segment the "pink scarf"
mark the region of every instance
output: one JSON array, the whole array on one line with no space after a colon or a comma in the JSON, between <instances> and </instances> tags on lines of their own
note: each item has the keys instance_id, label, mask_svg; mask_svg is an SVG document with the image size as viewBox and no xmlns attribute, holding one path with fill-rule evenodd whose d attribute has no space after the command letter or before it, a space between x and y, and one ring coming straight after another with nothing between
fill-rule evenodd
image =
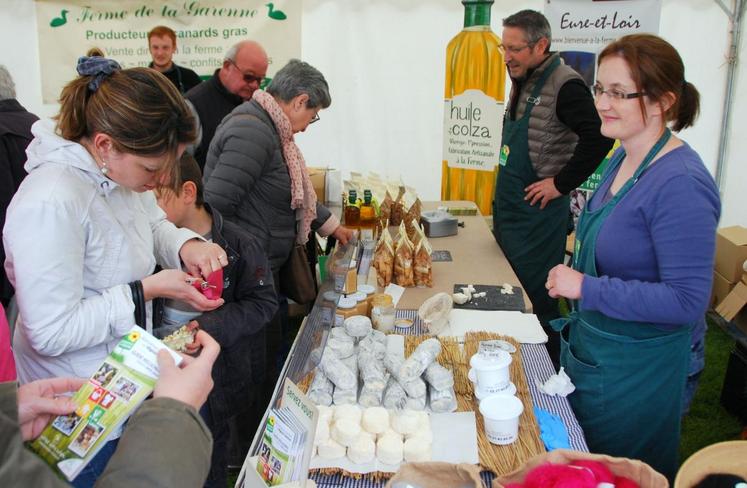
<instances>
[{"instance_id":1,"label":"pink scarf","mask_svg":"<svg viewBox=\"0 0 747 488\"><path fill-rule=\"evenodd\" d=\"M298 147L295 143L290 121L273 96L262 90L256 90L252 98L267 112L277 128L282 143L282 153L289 171L291 182L291 209L296 210L296 220L300 222L296 239L297 244L305 244L308 240L312 222L316 217L316 205L317 199L307 171L305 161Z\"/></svg>"}]
</instances>

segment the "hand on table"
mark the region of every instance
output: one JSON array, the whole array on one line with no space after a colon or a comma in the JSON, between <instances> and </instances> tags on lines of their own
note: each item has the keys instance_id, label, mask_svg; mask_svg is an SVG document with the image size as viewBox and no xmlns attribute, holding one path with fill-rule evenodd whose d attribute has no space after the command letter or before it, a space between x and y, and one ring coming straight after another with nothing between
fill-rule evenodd
<instances>
[{"instance_id":1,"label":"hand on table","mask_svg":"<svg viewBox=\"0 0 747 488\"><path fill-rule=\"evenodd\" d=\"M204 331L198 331L195 337L195 341L202 349L198 358L182 355L183 359L181 366L177 367L173 359L168 351L162 350L158 352L159 377L153 393L154 398L164 397L174 399L190 405L199 410L204 403L213 387L213 382L211 373L213 365L220 351L220 346L211 336Z\"/></svg>"},{"instance_id":2,"label":"hand on table","mask_svg":"<svg viewBox=\"0 0 747 488\"><path fill-rule=\"evenodd\" d=\"M17 393L18 409L18 418L23 440L26 441L37 438L49 422L53 416L71 414L78 406L67 396L60 396L77 391L87 381L82 378L52 378L34 381L20 386Z\"/></svg>"},{"instance_id":3,"label":"hand on table","mask_svg":"<svg viewBox=\"0 0 747 488\"><path fill-rule=\"evenodd\" d=\"M336 228L332 234L341 245L345 245L352 239L355 234L355 231L341 225Z\"/></svg>"},{"instance_id":4,"label":"hand on table","mask_svg":"<svg viewBox=\"0 0 747 488\"><path fill-rule=\"evenodd\" d=\"M524 189L526 193L524 200L530 200L529 204L532 206L540 200L540 209L544 209L547 204L552 200L561 196L562 195L555 186L553 177L549 177L531 184Z\"/></svg>"},{"instance_id":5,"label":"hand on table","mask_svg":"<svg viewBox=\"0 0 747 488\"><path fill-rule=\"evenodd\" d=\"M584 275L581 273L565 265L558 265L551 269L547 277L546 286L549 295L553 298L564 297L570 299L581 299L581 291Z\"/></svg>"}]
</instances>

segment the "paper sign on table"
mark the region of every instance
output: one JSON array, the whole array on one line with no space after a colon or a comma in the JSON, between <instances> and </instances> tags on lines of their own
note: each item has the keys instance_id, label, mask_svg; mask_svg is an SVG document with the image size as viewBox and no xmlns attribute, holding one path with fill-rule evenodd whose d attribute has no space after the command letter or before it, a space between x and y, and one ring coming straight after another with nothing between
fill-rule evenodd
<instances>
[{"instance_id":1,"label":"paper sign on table","mask_svg":"<svg viewBox=\"0 0 747 488\"><path fill-rule=\"evenodd\" d=\"M462 339L467 332L478 331L490 332L512 337L521 343L538 344L547 342L548 337L542 328L537 316L533 314L527 314L515 311L481 311L475 310L453 309L449 317L449 325L440 333L438 337L452 336Z\"/></svg>"}]
</instances>

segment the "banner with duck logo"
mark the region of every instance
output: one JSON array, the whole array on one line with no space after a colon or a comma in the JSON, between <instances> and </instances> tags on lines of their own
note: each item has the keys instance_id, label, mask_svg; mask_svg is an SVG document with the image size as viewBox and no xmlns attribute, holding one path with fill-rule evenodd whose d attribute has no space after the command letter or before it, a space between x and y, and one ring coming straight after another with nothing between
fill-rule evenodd
<instances>
[{"instance_id":1,"label":"banner with duck logo","mask_svg":"<svg viewBox=\"0 0 747 488\"><path fill-rule=\"evenodd\" d=\"M149 65L153 59L149 47L148 32L156 26L167 26L176 33L176 45L172 60L176 64L194 71L205 80L223 65L225 54L232 45L243 40L255 40L265 48L269 58L269 68L263 85L292 58L301 58L301 36L302 2L291 0L191 0L147 2L138 0L35 0L43 102L55 104L64 85L76 76L75 68L78 57L85 55L93 48L99 49L105 56L116 60L125 68Z\"/></svg>"}]
</instances>

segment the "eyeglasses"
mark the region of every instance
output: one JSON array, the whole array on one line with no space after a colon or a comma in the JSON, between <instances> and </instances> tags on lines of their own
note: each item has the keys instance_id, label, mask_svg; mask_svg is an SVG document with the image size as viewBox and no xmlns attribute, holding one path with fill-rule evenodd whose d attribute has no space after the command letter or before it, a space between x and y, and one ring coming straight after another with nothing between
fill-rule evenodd
<instances>
[{"instance_id":1,"label":"eyeglasses","mask_svg":"<svg viewBox=\"0 0 747 488\"><path fill-rule=\"evenodd\" d=\"M614 88L606 89L608 90L603 89L601 85L595 84L592 88L595 98L600 98L602 94L607 94L611 99L616 100L622 100L638 98L647 95L643 92L627 93L621 90Z\"/></svg>"},{"instance_id":2,"label":"eyeglasses","mask_svg":"<svg viewBox=\"0 0 747 488\"><path fill-rule=\"evenodd\" d=\"M531 48L535 45L534 44L528 43L523 46L519 47L506 46L502 44L497 48L504 54L508 52L515 55L519 53L523 50L527 48Z\"/></svg>"},{"instance_id":3,"label":"eyeglasses","mask_svg":"<svg viewBox=\"0 0 747 488\"><path fill-rule=\"evenodd\" d=\"M320 120L320 117L318 113L316 114L315 114L309 122L309 124L312 124Z\"/></svg>"},{"instance_id":4,"label":"eyeglasses","mask_svg":"<svg viewBox=\"0 0 747 488\"><path fill-rule=\"evenodd\" d=\"M258 76L253 74L247 73L241 70L234 60L227 60L241 73L244 81L249 84L255 82L260 86L263 80L264 80L264 76Z\"/></svg>"}]
</instances>

